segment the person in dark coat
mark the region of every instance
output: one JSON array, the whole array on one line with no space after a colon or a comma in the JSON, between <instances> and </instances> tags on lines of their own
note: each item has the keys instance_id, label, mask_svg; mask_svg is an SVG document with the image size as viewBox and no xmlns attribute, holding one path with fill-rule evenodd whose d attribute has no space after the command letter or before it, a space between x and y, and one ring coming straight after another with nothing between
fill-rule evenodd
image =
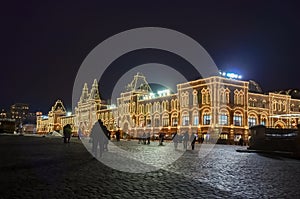
<instances>
[{"instance_id":1,"label":"person in dark coat","mask_svg":"<svg viewBox=\"0 0 300 199\"><path fill-rule=\"evenodd\" d=\"M70 142L71 132L72 134L72 129L70 124L68 124L63 127L64 142L65 143L69 143Z\"/></svg>"},{"instance_id":2,"label":"person in dark coat","mask_svg":"<svg viewBox=\"0 0 300 199\"><path fill-rule=\"evenodd\" d=\"M189 139L189 135L187 131L186 131L183 136L183 147L186 151L187 147L187 144Z\"/></svg>"},{"instance_id":3,"label":"person in dark coat","mask_svg":"<svg viewBox=\"0 0 300 199\"><path fill-rule=\"evenodd\" d=\"M148 132L147 135L147 144L150 144L150 132Z\"/></svg>"},{"instance_id":4,"label":"person in dark coat","mask_svg":"<svg viewBox=\"0 0 300 199\"><path fill-rule=\"evenodd\" d=\"M179 139L179 135L178 137L177 132L175 132L172 137L172 142L173 140L175 150L177 150Z\"/></svg>"},{"instance_id":5,"label":"person in dark coat","mask_svg":"<svg viewBox=\"0 0 300 199\"><path fill-rule=\"evenodd\" d=\"M102 126L104 126L101 120L97 120L99 121L95 123L92 129L90 136L92 140L92 153L96 159L98 156L98 151L99 153L99 157L102 157L104 150L106 141L108 144L107 132L104 130L107 129ZM99 147L99 151L98 149Z\"/></svg>"},{"instance_id":6,"label":"person in dark coat","mask_svg":"<svg viewBox=\"0 0 300 199\"><path fill-rule=\"evenodd\" d=\"M239 140L239 145L242 146L244 145L244 142L242 136Z\"/></svg>"},{"instance_id":7,"label":"person in dark coat","mask_svg":"<svg viewBox=\"0 0 300 199\"><path fill-rule=\"evenodd\" d=\"M196 139L197 141L197 136L194 134L192 134L191 138L191 142L192 150L194 150Z\"/></svg>"},{"instance_id":8,"label":"person in dark coat","mask_svg":"<svg viewBox=\"0 0 300 199\"><path fill-rule=\"evenodd\" d=\"M118 129L116 133L116 140L119 141L120 141L120 130Z\"/></svg>"}]
</instances>

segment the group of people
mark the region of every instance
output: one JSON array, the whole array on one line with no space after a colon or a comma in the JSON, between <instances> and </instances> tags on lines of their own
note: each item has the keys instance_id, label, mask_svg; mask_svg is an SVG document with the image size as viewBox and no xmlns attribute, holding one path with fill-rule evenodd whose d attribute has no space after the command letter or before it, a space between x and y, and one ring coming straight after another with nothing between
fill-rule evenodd
<instances>
[{"instance_id":1,"label":"group of people","mask_svg":"<svg viewBox=\"0 0 300 199\"><path fill-rule=\"evenodd\" d=\"M187 131L182 135L184 136L179 136L177 133L177 132L173 134L172 138L172 142L173 140L175 150L177 150L178 146L178 143L182 142L183 144L183 149L186 150L187 150L188 146L188 141L192 142L191 143L192 150L194 150L195 144L197 140L198 137L197 134L192 134L190 137L189 134Z\"/></svg>"},{"instance_id":2,"label":"group of people","mask_svg":"<svg viewBox=\"0 0 300 199\"><path fill-rule=\"evenodd\" d=\"M150 133L149 131L146 135L145 131L142 135L140 135L138 139L139 139L138 144L142 144L140 143L146 144L150 144Z\"/></svg>"},{"instance_id":3,"label":"group of people","mask_svg":"<svg viewBox=\"0 0 300 199\"><path fill-rule=\"evenodd\" d=\"M101 120L97 120L99 121L95 123L91 131L90 136L91 141L92 145L92 154L93 154L95 158L100 157L103 155L104 151L108 151L108 142L110 139L110 132L106 127Z\"/></svg>"}]
</instances>

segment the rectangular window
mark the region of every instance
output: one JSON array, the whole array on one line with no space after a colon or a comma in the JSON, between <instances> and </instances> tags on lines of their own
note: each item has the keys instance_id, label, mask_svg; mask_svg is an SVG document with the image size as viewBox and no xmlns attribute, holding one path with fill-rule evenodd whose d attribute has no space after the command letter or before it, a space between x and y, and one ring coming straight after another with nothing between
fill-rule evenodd
<instances>
[{"instance_id":1,"label":"rectangular window","mask_svg":"<svg viewBox=\"0 0 300 199\"><path fill-rule=\"evenodd\" d=\"M163 118L162 123L163 127L165 127L169 126L169 118Z\"/></svg>"},{"instance_id":2,"label":"rectangular window","mask_svg":"<svg viewBox=\"0 0 300 199\"><path fill-rule=\"evenodd\" d=\"M233 118L234 127L235 126L242 126L242 116L239 115L235 115Z\"/></svg>"},{"instance_id":3,"label":"rectangular window","mask_svg":"<svg viewBox=\"0 0 300 199\"><path fill-rule=\"evenodd\" d=\"M224 114L220 114L222 115L219 115L219 124L222 125L228 125L228 115Z\"/></svg>"},{"instance_id":4,"label":"rectangular window","mask_svg":"<svg viewBox=\"0 0 300 199\"><path fill-rule=\"evenodd\" d=\"M172 126L177 126L178 125L178 121L177 118L172 118Z\"/></svg>"},{"instance_id":5,"label":"rectangular window","mask_svg":"<svg viewBox=\"0 0 300 199\"><path fill-rule=\"evenodd\" d=\"M151 127L151 119L147 119L146 121L147 127Z\"/></svg>"},{"instance_id":6,"label":"rectangular window","mask_svg":"<svg viewBox=\"0 0 300 199\"><path fill-rule=\"evenodd\" d=\"M198 116L194 116L193 119L193 125L196 126L199 124L199 117Z\"/></svg>"},{"instance_id":7,"label":"rectangular window","mask_svg":"<svg viewBox=\"0 0 300 199\"><path fill-rule=\"evenodd\" d=\"M155 118L155 127L159 127L159 118Z\"/></svg>"},{"instance_id":8,"label":"rectangular window","mask_svg":"<svg viewBox=\"0 0 300 199\"><path fill-rule=\"evenodd\" d=\"M209 125L211 120L211 115L204 115L203 120L203 124L205 125Z\"/></svg>"},{"instance_id":9,"label":"rectangular window","mask_svg":"<svg viewBox=\"0 0 300 199\"><path fill-rule=\"evenodd\" d=\"M182 125L184 126L188 126L189 124L189 116L183 116L182 119Z\"/></svg>"},{"instance_id":10,"label":"rectangular window","mask_svg":"<svg viewBox=\"0 0 300 199\"><path fill-rule=\"evenodd\" d=\"M251 117L249 118L248 119L248 123L249 127L256 125L256 118L252 117Z\"/></svg>"}]
</instances>

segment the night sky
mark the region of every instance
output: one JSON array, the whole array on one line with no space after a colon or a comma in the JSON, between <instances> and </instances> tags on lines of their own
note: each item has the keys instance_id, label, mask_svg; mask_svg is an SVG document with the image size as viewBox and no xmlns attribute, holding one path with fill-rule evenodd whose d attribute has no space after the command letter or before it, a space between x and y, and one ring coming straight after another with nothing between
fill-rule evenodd
<instances>
[{"instance_id":1,"label":"night sky","mask_svg":"<svg viewBox=\"0 0 300 199\"><path fill-rule=\"evenodd\" d=\"M0 87L1 93L0 108L8 108L11 104L19 102L28 103L32 112L39 111L48 112L57 99L62 99L66 107L70 110L72 103L72 90L77 71L83 61L90 51L101 42L113 35L126 30L134 28L151 26L169 28L179 31L191 37L200 43L208 52L215 62L219 69L242 74L245 80L252 79L259 83L265 92L292 88L300 88L299 50L300 42L300 4L295 1L196 1L82 1L20 1L3 2L0 8L1 33L1 70ZM100 88L101 94L104 99L110 94L114 80L111 75L112 71L125 71L131 67L154 61L160 63L184 68L185 62L176 56L157 50L142 50L122 56L109 67L115 70L108 70L105 80L100 80ZM194 78L191 73L190 79Z\"/></svg>"}]
</instances>

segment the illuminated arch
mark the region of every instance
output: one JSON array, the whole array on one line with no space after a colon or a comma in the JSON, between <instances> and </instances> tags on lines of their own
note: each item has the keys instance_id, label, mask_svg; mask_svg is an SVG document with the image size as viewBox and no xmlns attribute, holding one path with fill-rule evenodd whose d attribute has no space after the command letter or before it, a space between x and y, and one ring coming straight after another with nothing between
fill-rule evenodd
<instances>
[{"instance_id":1,"label":"illuminated arch","mask_svg":"<svg viewBox=\"0 0 300 199\"><path fill-rule=\"evenodd\" d=\"M278 121L277 121L274 123L274 127L277 128L285 128L286 127L286 123L281 120L280 120Z\"/></svg>"}]
</instances>

